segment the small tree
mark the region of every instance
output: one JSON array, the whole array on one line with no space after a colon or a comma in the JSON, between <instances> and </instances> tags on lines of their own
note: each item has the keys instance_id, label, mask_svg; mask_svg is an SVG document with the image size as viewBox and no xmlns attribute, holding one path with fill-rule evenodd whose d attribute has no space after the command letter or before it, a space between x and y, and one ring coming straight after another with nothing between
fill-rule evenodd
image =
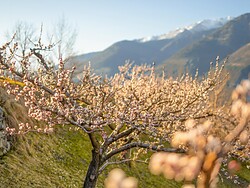
<instances>
[{"instance_id":1,"label":"small tree","mask_svg":"<svg viewBox=\"0 0 250 188\"><path fill-rule=\"evenodd\" d=\"M8 92L14 94L17 100L21 98L25 101L25 105L29 110L29 116L38 120L47 122L46 127L38 127L26 124L20 124L19 129L8 129L11 135L16 133L23 134L31 131L44 132L51 132L56 124L63 124L75 127L86 134L91 142L92 146L92 159L88 168L83 187L88 188L94 188L96 184L99 174L110 164L125 162L132 160L136 160L139 151L146 151L184 152L182 148L173 148L165 147L174 133L177 131L185 130L184 122L188 119L200 119L210 117L217 113L211 111L209 100L209 94L220 82L221 78L222 68L218 68L218 61L215 69L211 69L208 76L200 80L188 75L176 79L170 78L165 78L165 76L158 77L154 71L154 67L146 66L137 66L131 67L131 63L119 68L120 72L115 75L111 78L103 78L92 73L90 67L85 67L81 79L78 83L72 82L72 78L75 68L69 69L64 69L64 61L60 59L58 69L49 66L46 56L42 55L43 51L51 48L51 46L46 47L38 43L35 48L31 48L28 54L23 57L18 63L26 67L22 72L18 71L14 57L19 44L12 40L0 48L0 68L6 77L22 82L25 86L19 85L10 85L7 81L4 85L8 88ZM30 58L37 58L40 65L38 71L32 71L28 68ZM124 156L126 153L126 158L118 156Z\"/></svg>"},{"instance_id":2,"label":"small tree","mask_svg":"<svg viewBox=\"0 0 250 188\"><path fill-rule=\"evenodd\" d=\"M53 53L55 58L53 59L58 59L62 58L64 62L69 60L71 56L73 56L75 52L74 49L77 36L77 33L76 28L67 21L64 16L57 21L53 27L52 31L48 32L48 38L50 38L50 42L52 40L56 41L57 45L53 50L55 52Z\"/></svg>"},{"instance_id":3,"label":"small tree","mask_svg":"<svg viewBox=\"0 0 250 188\"><path fill-rule=\"evenodd\" d=\"M33 25L23 21L19 21L17 22L16 22L14 27L13 27L12 31L6 33L6 37L9 39L14 32L16 36L15 37L13 40L19 44L19 50L18 55L20 55L24 58L27 54L31 45L32 41L36 41L38 38L38 36L36 34L36 29Z\"/></svg>"},{"instance_id":4,"label":"small tree","mask_svg":"<svg viewBox=\"0 0 250 188\"><path fill-rule=\"evenodd\" d=\"M40 46L44 50L48 50L53 51L48 54L45 54L51 56L47 60L51 63L57 63L52 61L57 61L60 57L65 61L69 60L71 56L73 56L75 52L74 49L75 41L76 43L77 33L76 28L71 25L63 16L55 23L50 31L46 31L48 36L46 41L51 45L46 46L50 48L45 49L45 45L41 44L42 34L44 33L43 28L43 24L41 24L40 33L38 32L38 28L34 27L34 25L30 23L24 21L20 21L16 22L14 26L11 30L6 32L6 36L8 39L11 38L12 33L15 33L15 36L12 41L18 43L18 47L17 52L15 55L16 58L22 57L23 59L30 51L30 47L34 50L39 48L41 50ZM33 43L33 41L37 41L37 44ZM56 43L56 47L52 48L50 47L55 46ZM20 59L17 61L21 61Z\"/></svg>"}]
</instances>

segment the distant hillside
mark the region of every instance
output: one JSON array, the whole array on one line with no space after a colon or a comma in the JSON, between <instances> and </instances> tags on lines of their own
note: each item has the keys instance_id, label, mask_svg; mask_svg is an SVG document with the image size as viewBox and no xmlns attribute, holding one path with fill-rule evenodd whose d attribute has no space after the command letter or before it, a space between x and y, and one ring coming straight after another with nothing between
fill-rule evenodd
<instances>
[{"instance_id":1,"label":"distant hillside","mask_svg":"<svg viewBox=\"0 0 250 188\"><path fill-rule=\"evenodd\" d=\"M90 62L93 69L99 74L111 76L118 72L118 66L123 65L127 59L136 64L151 64L154 62L156 66L156 71L160 72L165 69L167 76L177 76L186 72L195 73L198 68L199 74L202 75L208 71L211 61L214 61L217 56L222 60L228 56L232 56L229 61L227 70L231 73L231 80L229 85L234 86L239 82L239 80L246 77L249 71L248 52L241 52L246 50L250 47L241 48L249 43L250 43L250 13L248 13L233 19L207 20L193 24L193 25L179 29L163 35L143 38L131 41L121 41L114 44L105 50L104 51L81 55L74 58L66 66L76 65L77 69L75 76L79 76L84 66ZM236 69L236 64L239 64Z\"/></svg>"},{"instance_id":2,"label":"distant hillside","mask_svg":"<svg viewBox=\"0 0 250 188\"><path fill-rule=\"evenodd\" d=\"M250 43L247 44L236 51L230 55L228 61L228 66L227 64L226 69L230 74L230 82L229 82L232 87L235 87L241 80L246 79L250 76L249 74L250 72Z\"/></svg>"},{"instance_id":3,"label":"distant hillside","mask_svg":"<svg viewBox=\"0 0 250 188\"><path fill-rule=\"evenodd\" d=\"M167 72L171 74L178 73L182 72L183 70L187 70L192 73L195 73L196 69L199 69L200 74L207 72L209 68L209 62L213 61L219 55L221 59L222 59L238 50L240 48L250 42L250 14L245 14L238 17L229 22L222 27L198 41L194 42L190 45L181 50L167 60L160 66L157 68L161 69L164 67Z\"/></svg>"},{"instance_id":4,"label":"distant hillside","mask_svg":"<svg viewBox=\"0 0 250 188\"><path fill-rule=\"evenodd\" d=\"M75 59L68 64L68 66L75 65L77 66L77 73L81 72L83 66L89 63L90 60L92 66L98 73L112 75L118 71L117 67L124 64L126 60L130 60L138 64L151 64L155 62L157 66L164 62L174 54L181 50L192 43L201 39L215 31L215 29L224 25L231 18L227 19L211 20L205 20L191 25L184 28L178 29L169 33L158 36L142 38L137 40L129 41L121 41L114 44L105 50L101 52L97 52L88 54L85 54L75 57Z\"/></svg>"},{"instance_id":5,"label":"distant hillside","mask_svg":"<svg viewBox=\"0 0 250 188\"><path fill-rule=\"evenodd\" d=\"M93 56L82 61L79 61L79 58L74 60L71 64L76 64L79 71L90 61L93 68L99 73L111 75L115 74L118 70L118 66L123 65L127 59L135 62L137 64L145 64L145 63L149 64L153 62L162 62L181 49L192 42L202 38L206 34L212 30L193 33L187 30L174 39L167 39L156 41L150 41L143 43L136 41L124 41L118 42L112 45L112 46L101 52L97 53Z\"/></svg>"}]
</instances>

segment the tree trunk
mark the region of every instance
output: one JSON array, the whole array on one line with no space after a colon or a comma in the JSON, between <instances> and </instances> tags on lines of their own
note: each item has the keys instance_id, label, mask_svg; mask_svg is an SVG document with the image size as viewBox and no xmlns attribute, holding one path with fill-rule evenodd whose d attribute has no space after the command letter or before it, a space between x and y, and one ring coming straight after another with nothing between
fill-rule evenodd
<instances>
[{"instance_id":1,"label":"tree trunk","mask_svg":"<svg viewBox=\"0 0 250 188\"><path fill-rule=\"evenodd\" d=\"M84 182L83 188L95 188L96 186L97 181L98 177L98 172L100 165L100 154L93 149L92 152L92 159L90 164L88 168L88 169Z\"/></svg>"}]
</instances>

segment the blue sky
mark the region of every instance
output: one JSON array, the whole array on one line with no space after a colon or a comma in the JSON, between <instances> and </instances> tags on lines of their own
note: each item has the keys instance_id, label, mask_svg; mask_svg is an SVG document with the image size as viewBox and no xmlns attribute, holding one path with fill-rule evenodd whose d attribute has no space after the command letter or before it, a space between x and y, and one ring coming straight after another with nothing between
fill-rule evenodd
<instances>
[{"instance_id":1,"label":"blue sky","mask_svg":"<svg viewBox=\"0 0 250 188\"><path fill-rule=\"evenodd\" d=\"M34 24L37 28L42 22L45 28L49 28L64 16L69 23L76 27L78 34L76 45L76 52L83 53L102 50L114 43L121 40L131 40L142 37L162 34L174 29L185 26L204 19L213 19L230 16L235 17L245 13L250 12L250 0L153 0L87 0L0 0L1 5L0 18L0 41L5 40L4 35L6 31L11 30L17 21L25 21Z\"/></svg>"}]
</instances>

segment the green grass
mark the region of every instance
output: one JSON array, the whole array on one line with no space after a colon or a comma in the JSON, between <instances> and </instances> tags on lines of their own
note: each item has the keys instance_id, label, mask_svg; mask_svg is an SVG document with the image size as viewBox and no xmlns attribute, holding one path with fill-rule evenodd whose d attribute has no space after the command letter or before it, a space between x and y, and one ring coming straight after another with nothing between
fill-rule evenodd
<instances>
[{"instance_id":1,"label":"green grass","mask_svg":"<svg viewBox=\"0 0 250 188\"><path fill-rule=\"evenodd\" d=\"M79 133L69 132L68 135L59 134L57 135L44 135L30 134L20 140L23 140L17 145L15 149L2 159L0 169L1 167L0 187L80 187L87 167L87 161L84 160L90 160L89 152L83 152L89 149L90 145L88 143ZM69 136L66 140L64 136Z\"/></svg>"},{"instance_id":2,"label":"green grass","mask_svg":"<svg viewBox=\"0 0 250 188\"><path fill-rule=\"evenodd\" d=\"M69 187L82 187L82 183L91 157L91 145L87 137L79 132L69 131L65 128L61 128L54 133L48 135L44 134L38 134L32 133L20 138L18 143L13 150L0 160L0 183L1 181L0 187L7 188L14 188L21 187L19 188L33 187L37 188L48 187L62 188ZM103 172L99 179L97 187L102 188L104 180L111 168L118 167L122 168L126 172L128 176L133 176L138 178L140 187L143 188L175 188L179 187L183 184L168 180L161 176L152 176L149 172L146 164L140 163L132 163L132 167L128 167L128 165L111 166ZM244 170L238 174L249 181L249 170L243 169ZM228 181L221 183L219 187L235 187Z\"/></svg>"},{"instance_id":3,"label":"green grass","mask_svg":"<svg viewBox=\"0 0 250 188\"><path fill-rule=\"evenodd\" d=\"M64 129L49 135L32 133L20 138L18 143L13 150L1 159L0 170L1 175L0 178L0 187L81 187L91 156L91 146L86 136L79 132L69 131L65 131L66 128L62 128ZM130 168L126 165L119 166L130 176L136 176L140 182L140 187L155 187L156 184L159 187L178 187L181 185L173 181L167 181L165 178L151 175L147 169L147 164L132 164L133 168ZM103 187L103 183L110 169L118 166L110 166L108 169L104 170L99 179L97 187Z\"/></svg>"},{"instance_id":4,"label":"green grass","mask_svg":"<svg viewBox=\"0 0 250 188\"><path fill-rule=\"evenodd\" d=\"M247 163L243 164L242 165L241 169L237 174L237 175L246 181L249 182L250 185L250 170L248 169L247 169L246 165L250 165L250 164L245 164Z\"/></svg>"}]
</instances>

